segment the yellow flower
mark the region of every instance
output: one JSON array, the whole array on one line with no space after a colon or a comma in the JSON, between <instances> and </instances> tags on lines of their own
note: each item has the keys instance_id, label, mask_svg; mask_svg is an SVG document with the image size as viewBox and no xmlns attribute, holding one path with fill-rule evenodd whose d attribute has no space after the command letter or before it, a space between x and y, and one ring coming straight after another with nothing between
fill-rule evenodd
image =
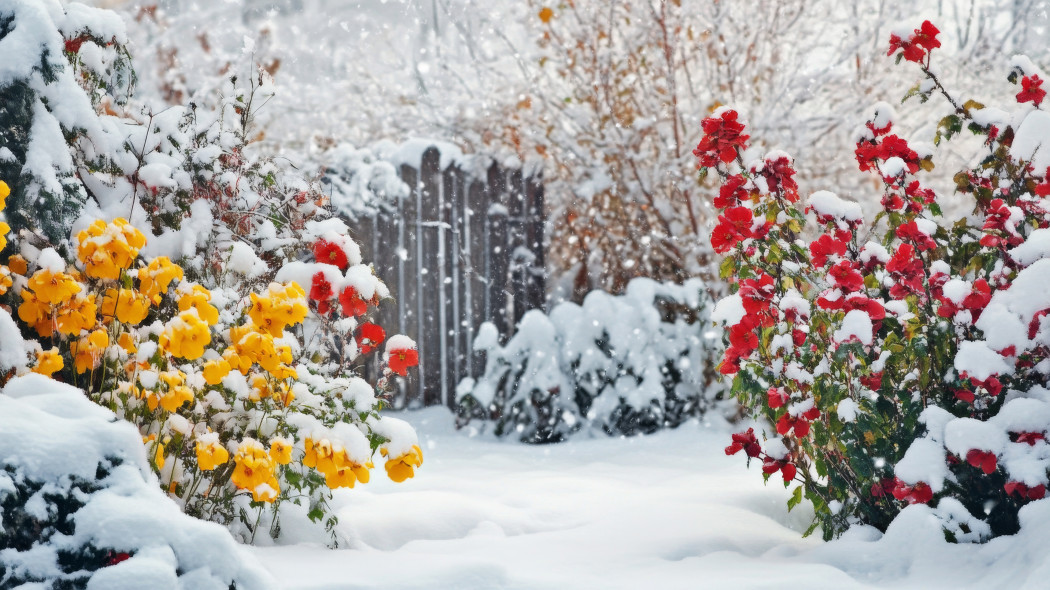
<instances>
[{"instance_id":1,"label":"yellow flower","mask_svg":"<svg viewBox=\"0 0 1050 590\"><path fill-rule=\"evenodd\" d=\"M286 383L280 383L277 390L271 393L273 398L281 402L284 407L288 407L296 397L294 392L288 386Z\"/></svg>"},{"instance_id":2,"label":"yellow flower","mask_svg":"<svg viewBox=\"0 0 1050 590\"><path fill-rule=\"evenodd\" d=\"M28 270L28 265L26 259L19 254L14 254L9 257L7 265L12 272L19 275L25 276Z\"/></svg>"},{"instance_id":3,"label":"yellow flower","mask_svg":"<svg viewBox=\"0 0 1050 590\"><path fill-rule=\"evenodd\" d=\"M414 476L414 468L422 465L423 458L421 448L417 445L413 445L412 450L405 454L393 459L388 459L385 465L386 470L389 478L394 481L400 483ZM382 456L387 456L388 452L385 447L381 449Z\"/></svg>"},{"instance_id":4,"label":"yellow flower","mask_svg":"<svg viewBox=\"0 0 1050 590\"><path fill-rule=\"evenodd\" d=\"M254 501L271 502L276 499L279 489L279 485L274 475L274 462L260 443L252 439L245 439L238 448L234 458L236 465L230 480L237 488L252 491Z\"/></svg>"},{"instance_id":5,"label":"yellow flower","mask_svg":"<svg viewBox=\"0 0 1050 590\"><path fill-rule=\"evenodd\" d=\"M143 295L131 289L117 289L109 288L106 292L102 302L101 311L102 316L108 318L115 318L120 322L133 325L141 323L147 316L150 306L149 300Z\"/></svg>"},{"instance_id":6,"label":"yellow flower","mask_svg":"<svg viewBox=\"0 0 1050 590\"><path fill-rule=\"evenodd\" d=\"M124 332L119 335L117 344L128 354L133 354L138 351L134 336L128 332Z\"/></svg>"},{"instance_id":7,"label":"yellow flower","mask_svg":"<svg viewBox=\"0 0 1050 590\"><path fill-rule=\"evenodd\" d=\"M191 289L180 297L178 301L178 306L180 311L185 311L191 308L196 309L200 318L210 325L214 325L218 323L219 317L218 310L209 303L211 299L211 293L206 288L195 284Z\"/></svg>"},{"instance_id":8,"label":"yellow flower","mask_svg":"<svg viewBox=\"0 0 1050 590\"><path fill-rule=\"evenodd\" d=\"M0 210L3 210L6 206L6 199L10 194L10 188L4 181L0 181Z\"/></svg>"},{"instance_id":9,"label":"yellow flower","mask_svg":"<svg viewBox=\"0 0 1050 590\"><path fill-rule=\"evenodd\" d=\"M12 274L9 268L5 266L0 266L0 295L6 294L8 290L13 284Z\"/></svg>"},{"instance_id":10,"label":"yellow flower","mask_svg":"<svg viewBox=\"0 0 1050 590\"><path fill-rule=\"evenodd\" d=\"M206 382L210 385L216 385L220 383L225 376L229 374L232 369L231 364L226 360L221 358L206 362L203 367L203 375Z\"/></svg>"},{"instance_id":11,"label":"yellow flower","mask_svg":"<svg viewBox=\"0 0 1050 590\"><path fill-rule=\"evenodd\" d=\"M118 218L109 224L97 219L89 228L78 233L77 257L86 265L85 273L90 277L105 279L117 279L122 271L129 268L146 242L144 235L122 218Z\"/></svg>"},{"instance_id":12,"label":"yellow flower","mask_svg":"<svg viewBox=\"0 0 1050 590\"><path fill-rule=\"evenodd\" d=\"M37 363L32 371L49 377L64 367L64 361L57 347L52 347L51 349L37 354Z\"/></svg>"},{"instance_id":13,"label":"yellow flower","mask_svg":"<svg viewBox=\"0 0 1050 590\"><path fill-rule=\"evenodd\" d=\"M212 470L225 463L229 460L229 454L226 448L219 442L217 434L213 433L200 437L196 442L196 452L199 468L205 471Z\"/></svg>"},{"instance_id":14,"label":"yellow flower","mask_svg":"<svg viewBox=\"0 0 1050 590\"><path fill-rule=\"evenodd\" d=\"M156 452L154 458L154 462L157 466L158 470L163 469L166 461L165 456L165 445L161 443L157 445Z\"/></svg>"},{"instance_id":15,"label":"yellow flower","mask_svg":"<svg viewBox=\"0 0 1050 590\"><path fill-rule=\"evenodd\" d=\"M94 293L88 296L78 294L74 298L58 307L55 321L57 329L61 333L73 336L79 335L82 330L90 330L97 324L95 297Z\"/></svg>"},{"instance_id":16,"label":"yellow flower","mask_svg":"<svg viewBox=\"0 0 1050 590\"><path fill-rule=\"evenodd\" d=\"M109 345L109 338L107 332L102 329L98 329L70 343L71 354L73 355L77 373L83 373L90 369L97 367L105 350Z\"/></svg>"},{"instance_id":17,"label":"yellow flower","mask_svg":"<svg viewBox=\"0 0 1050 590\"><path fill-rule=\"evenodd\" d=\"M47 269L42 269L33 274L28 282L28 286L42 303L51 305L59 304L68 300L81 290L81 286L71 275L61 272L55 273Z\"/></svg>"},{"instance_id":18,"label":"yellow flower","mask_svg":"<svg viewBox=\"0 0 1050 590\"><path fill-rule=\"evenodd\" d=\"M11 230L10 226L5 222L0 221L0 250L6 247L8 241L6 236Z\"/></svg>"},{"instance_id":19,"label":"yellow flower","mask_svg":"<svg viewBox=\"0 0 1050 590\"><path fill-rule=\"evenodd\" d=\"M271 439L269 453L270 457L277 463L283 465L288 465L291 461L292 445L291 441L279 437Z\"/></svg>"},{"instance_id":20,"label":"yellow flower","mask_svg":"<svg viewBox=\"0 0 1050 590\"><path fill-rule=\"evenodd\" d=\"M271 283L268 287L266 297L254 293L250 294L252 304L248 311L249 316L260 331L275 337L280 337L287 326L297 324L303 321L308 311L305 291L295 282L283 284Z\"/></svg>"},{"instance_id":21,"label":"yellow flower","mask_svg":"<svg viewBox=\"0 0 1050 590\"><path fill-rule=\"evenodd\" d=\"M172 263L168 257L156 257L144 268L138 269L140 292L155 304L160 303L160 295L168 290L171 282L176 279L182 279L184 275L182 268Z\"/></svg>"},{"instance_id":22,"label":"yellow flower","mask_svg":"<svg viewBox=\"0 0 1050 590\"><path fill-rule=\"evenodd\" d=\"M175 413L183 404L193 400L193 390L185 386L178 386L170 389L162 395L159 401L161 407L170 413Z\"/></svg>"},{"instance_id":23,"label":"yellow flower","mask_svg":"<svg viewBox=\"0 0 1050 590\"><path fill-rule=\"evenodd\" d=\"M171 319L159 339L158 343L160 347L174 356L192 360L199 358L203 355L205 348L211 341L211 333L208 324L201 320L195 310L188 310Z\"/></svg>"}]
</instances>

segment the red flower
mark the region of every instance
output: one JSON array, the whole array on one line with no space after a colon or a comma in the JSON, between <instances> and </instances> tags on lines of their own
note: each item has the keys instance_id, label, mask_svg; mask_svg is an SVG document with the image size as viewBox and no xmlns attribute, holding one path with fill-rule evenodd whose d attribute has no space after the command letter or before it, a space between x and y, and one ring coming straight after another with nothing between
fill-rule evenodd
<instances>
[{"instance_id":1,"label":"red flower","mask_svg":"<svg viewBox=\"0 0 1050 590\"><path fill-rule=\"evenodd\" d=\"M761 453L761 448L756 436L755 436L753 428L749 428L746 432L732 434L732 443L724 449L727 456L735 454L741 450L744 450L748 457L758 457Z\"/></svg>"},{"instance_id":2,"label":"red flower","mask_svg":"<svg viewBox=\"0 0 1050 590\"><path fill-rule=\"evenodd\" d=\"M768 403L769 407L775 409L784 406L789 399L789 394L782 388L768 388L767 395Z\"/></svg>"},{"instance_id":3,"label":"red flower","mask_svg":"<svg viewBox=\"0 0 1050 590\"><path fill-rule=\"evenodd\" d=\"M356 339L359 348L362 354L368 354L378 346L385 338L385 331L379 325L372 323L365 323L360 326Z\"/></svg>"},{"instance_id":4,"label":"red flower","mask_svg":"<svg viewBox=\"0 0 1050 590\"><path fill-rule=\"evenodd\" d=\"M334 293L331 283L327 280L323 272L318 272L312 276L312 284L310 294L310 298L315 301L324 302L333 297Z\"/></svg>"},{"instance_id":5,"label":"red flower","mask_svg":"<svg viewBox=\"0 0 1050 590\"><path fill-rule=\"evenodd\" d=\"M692 153L699 159L699 168L716 166L719 162L728 163L734 160L737 156L737 149L746 149L746 142L750 137L741 133L746 128L743 124L737 121L738 114L735 110L727 109L718 117L705 118L701 124L704 136Z\"/></svg>"},{"instance_id":6,"label":"red flower","mask_svg":"<svg viewBox=\"0 0 1050 590\"><path fill-rule=\"evenodd\" d=\"M756 279L745 279L742 283L738 294L741 298L743 307L748 315L762 314L770 309L772 299L774 292L775 281L771 276L764 273Z\"/></svg>"},{"instance_id":7,"label":"red flower","mask_svg":"<svg viewBox=\"0 0 1050 590\"><path fill-rule=\"evenodd\" d=\"M781 471L783 479L786 482L793 480L797 472L795 465L785 460L776 460L768 457L763 461L762 471L767 474L772 474Z\"/></svg>"},{"instance_id":8,"label":"red flower","mask_svg":"<svg viewBox=\"0 0 1050 590\"><path fill-rule=\"evenodd\" d=\"M753 327L741 323L731 327L729 333L729 340L731 346L742 351L746 355L758 348L759 341L758 336L755 332Z\"/></svg>"},{"instance_id":9,"label":"red flower","mask_svg":"<svg viewBox=\"0 0 1050 590\"><path fill-rule=\"evenodd\" d=\"M866 376L858 378L864 386L873 391L877 391L881 388L882 382L882 371Z\"/></svg>"},{"instance_id":10,"label":"red flower","mask_svg":"<svg viewBox=\"0 0 1050 590\"><path fill-rule=\"evenodd\" d=\"M126 552L118 552L108 551L105 560L105 566L112 566L127 560L132 556Z\"/></svg>"},{"instance_id":11,"label":"red flower","mask_svg":"<svg viewBox=\"0 0 1050 590\"><path fill-rule=\"evenodd\" d=\"M995 453L976 449L972 449L966 454L966 459L969 464L976 468L980 468L987 476L996 471L997 466L997 459Z\"/></svg>"},{"instance_id":12,"label":"red flower","mask_svg":"<svg viewBox=\"0 0 1050 590\"><path fill-rule=\"evenodd\" d=\"M340 246L333 242L321 238L315 243L313 248L316 261L333 265L337 267L341 270L345 270L349 265L348 259L346 253Z\"/></svg>"},{"instance_id":13,"label":"red flower","mask_svg":"<svg viewBox=\"0 0 1050 590\"><path fill-rule=\"evenodd\" d=\"M367 311L367 304L358 294L357 290L353 286L348 286L343 290L339 296L339 300L342 306L343 314L348 317L358 317L364 315Z\"/></svg>"},{"instance_id":14,"label":"red flower","mask_svg":"<svg viewBox=\"0 0 1050 590\"><path fill-rule=\"evenodd\" d=\"M749 194L745 187L747 180L741 175L737 174L728 177L722 185L720 189L719 194L714 200L714 207L721 209L725 209L731 207L739 206L741 202L748 198Z\"/></svg>"},{"instance_id":15,"label":"red flower","mask_svg":"<svg viewBox=\"0 0 1050 590\"><path fill-rule=\"evenodd\" d=\"M418 351L413 348L403 348L388 351L388 363L391 370L399 375L403 376L407 376L407 369L418 365Z\"/></svg>"},{"instance_id":16,"label":"red flower","mask_svg":"<svg viewBox=\"0 0 1050 590\"><path fill-rule=\"evenodd\" d=\"M1041 432L1019 432L1021 433L1016 433L1014 442L1022 443L1026 443L1031 446L1034 446L1039 440L1046 440L1045 433Z\"/></svg>"},{"instance_id":17,"label":"red flower","mask_svg":"<svg viewBox=\"0 0 1050 590\"><path fill-rule=\"evenodd\" d=\"M67 39L64 43L66 52L77 54L79 52L84 42L92 38L88 35L82 35L73 39Z\"/></svg>"},{"instance_id":18,"label":"red flower","mask_svg":"<svg viewBox=\"0 0 1050 590\"><path fill-rule=\"evenodd\" d=\"M827 258L832 255L841 256L845 255L847 248L847 243L836 239L831 236L823 233L819 238L812 242L809 247L812 264L816 267L823 267L827 262Z\"/></svg>"},{"instance_id":19,"label":"red flower","mask_svg":"<svg viewBox=\"0 0 1050 590\"><path fill-rule=\"evenodd\" d=\"M856 263L848 260L842 260L832 267L828 273L835 285L844 291L850 293L858 291L863 287L863 277L856 269Z\"/></svg>"},{"instance_id":20,"label":"red flower","mask_svg":"<svg viewBox=\"0 0 1050 590\"><path fill-rule=\"evenodd\" d=\"M952 392L955 398L966 403L972 404L975 400L975 394L971 391L964 389L959 389Z\"/></svg>"},{"instance_id":21,"label":"red flower","mask_svg":"<svg viewBox=\"0 0 1050 590\"><path fill-rule=\"evenodd\" d=\"M895 484L891 494L899 500L905 500L910 504L914 504L918 503L925 504L932 500L933 492L929 485L924 482L919 482L913 486L909 486L898 478L894 479Z\"/></svg>"},{"instance_id":22,"label":"red flower","mask_svg":"<svg viewBox=\"0 0 1050 590\"><path fill-rule=\"evenodd\" d=\"M913 242L919 250L927 250L936 248L936 242L927 235L919 230L916 221L913 220L902 224L896 229L896 235L899 239Z\"/></svg>"},{"instance_id":23,"label":"red flower","mask_svg":"<svg viewBox=\"0 0 1050 590\"><path fill-rule=\"evenodd\" d=\"M902 49L904 59L915 62L920 62L929 50L940 47L940 42L935 38L939 31L930 21L924 21L920 29L915 29L912 35L906 40L901 39L897 34L891 34L890 41L890 48L887 55L892 55Z\"/></svg>"},{"instance_id":24,"label":"red flower","mask_svg":"<svg viewBox=\"0 0 1050 590\"><path fill-rule=\"evenodd\" d=\"M717 253L726 253L740 242L752 237L751 227L753 218L752 211L745 207L731 207L719 216L717 225L712 232L711 240L712 246Z\"/></svg>"},{"instance_id":25,"label":"red flower","mask_svg":"<svg viewBox=\"0 0 1050 590\"><path fill-rule=\"evenodd\" d=\"M795 435L800 438L807 436L810 429L810 422L803 417L792 417L789 413L785 413L778 421L776 427L778 433L782 435L786 435L793 430Z\"/></svg>"},{"instance_id":26,"label":"red flower","mask_svg":"<svg viewBox=\"0 0 1050 590\"><path fill-rule=\"evenodd\" d=\"M1020 103L1032 102L1037 108L1048 93L1040 87L1044 81L1036 74L1031 76L1024 76L1021 81L1022 90L1016 96L1017 101Z\"/></svg>"},{"instance_id":27,"label":"red flower","mask_svg":"<svg viewBox=\"0 0 1050 590\"><path fill-rule=\"evenodd\" d=\"M780 156L765 160L761 170L757 172L765 178L769 193L782 192L785 200L792 203L798 201L798 185L793 177L796 173L789 158L785 156Z\"/></svg>"}]
</instances>

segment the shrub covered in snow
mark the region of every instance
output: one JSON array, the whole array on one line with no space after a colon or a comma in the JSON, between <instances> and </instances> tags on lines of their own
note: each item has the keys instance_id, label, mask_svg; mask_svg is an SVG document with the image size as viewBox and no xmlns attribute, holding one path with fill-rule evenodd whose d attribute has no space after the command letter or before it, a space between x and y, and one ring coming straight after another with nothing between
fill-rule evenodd
<instances>
[{"instance_id":1,"label":"shrub covered in snow","mask_svg":"<svg viewBox=\"0 0 1050 590\"><path fill-rule=\"evenodd\" d=\"M138 426L163 489L188 513L230 525L244 540L254 539L261 527L280 538L282 515L316 522L333 532L334 516L326 505L333 489L368 481L375 451L386 457L386 472L396 482L410 478L423 459L413 429L397 419L379 415L384 390L417 363L414 342L400 335L385 343L386 369L374 385L355 375L352 365L358 357L383 347L385 331L366 319L389 292L365 262L345 223L335 217L320 187L299 177L292 163L262 156L255 149L254 114L273 92L264 70L244 80L230 78L214 111L192 104L156 112L119 92L117 58L127 56L115 43L123 39L123 25L112 13L49 1L9 3L0 8L0 90L11 84L39 93L31 124L18 119L16 151L0 151L11 172L12 191L0 177L0 210L11 194L7 220L19 231L7 248L8 225L0 222L0 248L15 251L0 268L0 302L17 311L20 332L32 340L33 370L81 388L93 400ZM57 172L68 186L49 192L45 176ZM77 193L58 208L46 201L63 191Z\"/></svg>"},{"instance_id":2,"label":"shrub covered in snow","mask_svg":"<svg viewBox=\"0 0 1050 590\"><path fill-rule=\"evenodd\" d=\"M0 393L0 586L55 588L269 588L274 586L265 571L222 527L186 516L160 489L147 461L139 432L129 423L114 420L113 413L92 403L76 388L32 373L8 379ZM20 359L24 368L26 346L6 311L0 310L0 361L7 372L11 360Z\"/></svg>"},{"instance_id":3,"label":"shrub covered in snow","mask_svg":"<svg viewBox=\"0 0 1050 590\"><path fill-rule=\"evenodd\" d=\"M457 389L461 424L473 418L492 419L497 436L517 436L526 442L557 442L578 431L603 431L611 435L630 435L675 426L706 411L720 393L714 368L721 349L717 333L709 329L710 300L703 282L694 278L683 285L663 284L643 278L633 280L622 297L599 291L592 291L581 305L566 302L557 306L547 315L536 309L525 314L512 338L502 347L493 325L483 325L473 347L486 353L486 369L481 379L464 381Z\"/></svg>"},{"instance_id":4,"label":"shrub covered in snow","mask_svg":"<svg viewBox=\"0 0 1050 590\"><path fill-rule=\"evenodd\" d=\"M954 175L958 193L972 198L973 213L959 220L940 220L939 196L918 178L934 168L927 148L896 135L893 108L881 103L857 134L856 161L882 185L882 211L865 233L859 205L827 191L816 192L802 209L790 157L777 152L745 167L738 154L749 139L735 112L725 108L703 122L705 136L695 152L704 171L716 170L724 182L714 204L722 211L711 242L725 257L721 274L734 283L734 294L719 302L714 316L728 324L728 348L719 370L733 379L733 396L776 426L762 442L752 430L736 434L726 451L762 460L763 474L801 483L789 506L809 498L828 537L859 521L884 530L905 504L920 503L934 505L949 538L963 541L1016 532L1020 507L1044 497L1050 468L1050 392L1046 387L1050 366L1050 251L1049 247L1050 197L1050 116L1042 109L1044 75L1025 57L1012 58L1008 80L1020 84L1016 106L1008 111L958 99L946 90L930 65L932 51L940 46L937 29L928 20L919 28L890 36L890 54L919 66L923 78L908 96L942 95L952 107L938 125L933 141L960 140L965 128L974 137L965 145L978 151L971 166ZM814 213L821 233L808 243L799 239L808 211Z\"/></svg>"}]
</instances>

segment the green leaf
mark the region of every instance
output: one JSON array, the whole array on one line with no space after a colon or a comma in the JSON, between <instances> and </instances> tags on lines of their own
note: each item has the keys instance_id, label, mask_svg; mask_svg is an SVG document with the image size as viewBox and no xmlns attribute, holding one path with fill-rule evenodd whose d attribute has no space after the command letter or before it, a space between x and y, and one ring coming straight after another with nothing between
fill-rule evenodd
<instances>
[{"instance_id":1,"label":"green leaf","mask_svg":"<svg viewBox=\"0 0 1050 590\"><path fill-rule=\"evenodd\" d=\"M802 486L797 486L793 492L791 497L787 500L787 505L789 512L802 502L803 495L802 494L803 490Z\"/></svg>"},{"instance_id":2,"label":"green leaf","mask_svg":"<svg viewBox=\"0 0 1050 590\"><path fill-rule=\"evenodd\" d=\"M728 256L723 261L720 266L719 273L720 278L724 279L734 275L736 271L736 261L734 257Z\"/></svg>"}]
</instances>

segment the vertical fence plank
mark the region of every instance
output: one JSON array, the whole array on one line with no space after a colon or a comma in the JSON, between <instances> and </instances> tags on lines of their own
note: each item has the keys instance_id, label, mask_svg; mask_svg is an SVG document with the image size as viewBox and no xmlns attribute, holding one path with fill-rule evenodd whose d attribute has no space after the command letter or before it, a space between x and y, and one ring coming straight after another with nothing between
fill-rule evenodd
<instances>
[{"instance_id":1,"label":"vertical fence plank","mask_svg":"<svg viewBox=\"0 0 1050 590\"><path fill-rule=\"evenodd\" d=\"M512 328L518 324L526 310L528 276L532 261L530 252L526 248L526 205L522 171L518 169L508 172L508 246L510 258L510 272L513 319L511 323Z\"/></svg>"},{"instance_id":2,"label":"vertical fence plank","mask_svg":"<svg viewBox=\"0 0 1050 590\"><path fill-rule=\"evenodd\" d=\"M420 331L418 307L419 290L418 269L418 206L421 191L419 177L416 169L406 165L401 165L401 178L410 188L409 195L399 201L400 230L399 234L398 271L398 288L396 292L400 333L404 334L419 343ZM421 390L425 377L420 369L417 379L410 377L406 387L406 398L402 407L414 407L422 404Z\"/></svg>"},{"instance_id":3,"label":"vertical fence plank","mask_svg":"<svg viewBox=\"0 0 1050 590\"><path fill-rule=\"evenodd\" d=\"M528 279L527 298L526 305L528 309L541 309L546 306L545 227L546 222L544 189L541 176L531 175L526 180L526 246L533 254L533 262Z\"/></svg>"},{"instance_id":4,"label":"vertical fence plank","mask_svg":"<svg viewBox=\"0 0 1050 590\"><path fill-rule=\"evenodd\" d=\"M445 237L445 250L447 254L445 266L446 275L442 287L449 298L449 303L445 308L445 324L443 328L446 354L445 397L442 402L449 407L454 406L456 385L464 377L465 361L462 344L464 333L465 316L464 295L466 280L463 270L462 242L463 218L463 172L456 166L451 166L443 173L443 220L447 227Z\"/></svg>"},{"instance_id":5,"label":"vertical fence plank","mask_svg":"<svg viewBox=\"0 0 1050 590\"><path fill-rule=\"evenodd\" d=\"M465 345L468 362L468 372L471 377L478 377L484 365L479 353L473 353L473 342L478 327L490 319L486 312L487 280L486 265L488 246L486 239L487 213L487 186L482 180L474 179L469 186L466 199L464 215L466 220L464 235L464 247L468 261L466 294L469 298Z\"/></svg>"},{"instance_id":6,"label":"vertical fence plank","mask_svg":"<svg viewBox=\"0 0 1050 590\"><path fill-rule=\"evenodd\" d=\"M420 172L422 190L418 206L419 224L417 243L419 266L419 289L416 300L418 305L420 322L419 326L420 370L424 406L439 405L443 400L442 390L445 382L443 377L444 365L443 353L444 336L442 332L442 325L447 302L442 283L444 271L443 230L441 222L442 181L440 167L440 152L432 146L424 152Z\"/></svg>"},{"instance_id":7,"label":"vertical fence plank","mask_svg":"<svg viewBox=\"0 0 1050 590\"><path fill-rule=\"evenodd\" d=\"M486 276L488 280L486 302L486 315L495 325L501 334L508 334L510 329L507 313L507 283L510 261L510 252L508 248L508 217L506 181L503 171L496 163L489 168L488 175L489 201L487 210L486 247L487 252L486 269Z\"/></svg>"}]
</instances>

